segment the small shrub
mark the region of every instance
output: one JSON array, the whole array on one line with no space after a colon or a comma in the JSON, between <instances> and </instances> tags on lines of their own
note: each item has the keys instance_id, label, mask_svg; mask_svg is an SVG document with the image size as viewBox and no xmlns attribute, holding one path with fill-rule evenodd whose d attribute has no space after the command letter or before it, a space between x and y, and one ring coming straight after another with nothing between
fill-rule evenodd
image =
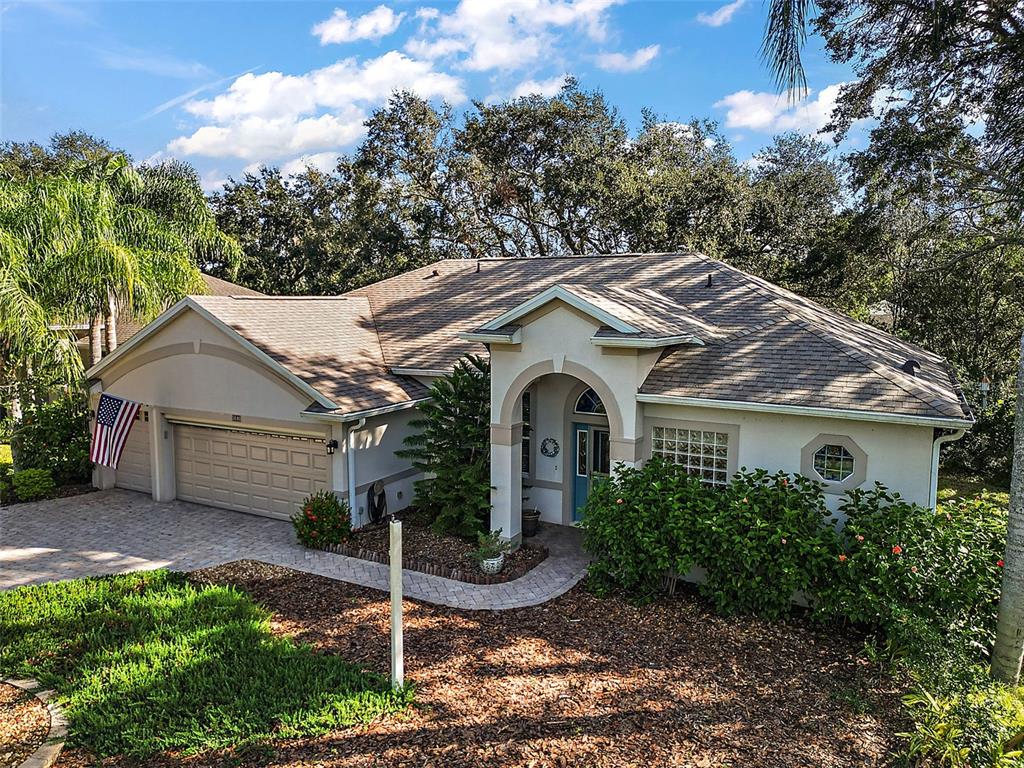
<instances>
[{"instance_id":1,"label":"small shrub","mask_svg":"<svg viewBox=\"0 0 1024 768\"><path fill-rule=\"evenodd\" d=\"M291 518L298 541L305 546L310 547L327 544L339 544L348 540L352 532L350 507L329 490L323 490L308 496L303 503L302 509Z\"/></svg>"},{"instance_id":2,"label":"small shrub","mask_svg":"<svg viewBox=\"0 0 1024 768\"><path fill-rule=\"evenodd\" d=\"M13 500L13 495L12 478L13 468L11 463L0 461L0 505L11 503Z\"/></svg>"},{"instance_id":3,"label":"small shrub","mask_svg":"<svg viewBox=\"0 0 1024 768\"><path fill-rule=\"evenodd\" d=\"M477 538L478 548L471 553L472 558L479 561L496 558L502 555L508 554L510 550L510 543L502 538L502 528L488 533L481 532L477 534Z\"/></svg>"},{"instance_id":4,"label":"small shrub","mask_svg":"<svg viewBox=\"0 0 1024 768\"><path fill-rule=\"evenodd\" d=\"M794 592L813 592L822 581L828 580L837 551L836 533L826 509L820 484L801 476L791 477L783 472L771 474L759 468L753 472L739 472L726 488L715 491L715 503L707 507L705 514L697 518L692 546L694 563L705 567L707 574L699 589L723 614L748 613L773 618L790 613Z\"/></svg>"},{"instance_id":5,"label":"small shrub","mask_svg":"<svg viewBox=\"0 0 1024 768\"><path fill-rule=\"evenodd\" d=\"M27 502L46 498L52 495L56 489L56 484L49 470L41 469L27 469L12 473L12 480L13 491L18 500Z\"/></svg>"}]
</instances>

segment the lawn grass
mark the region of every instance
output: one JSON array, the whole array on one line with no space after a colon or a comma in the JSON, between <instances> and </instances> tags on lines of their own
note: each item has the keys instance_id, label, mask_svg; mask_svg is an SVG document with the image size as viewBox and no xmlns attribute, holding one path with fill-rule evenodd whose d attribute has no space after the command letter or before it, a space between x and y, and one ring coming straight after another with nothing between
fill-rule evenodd
<instances>
[{"instance_id":1,"label":"lawn grass","mask_svg":"<svg viewBox=\"0 0 1024 768\"><path fill-rule=\"evenodd\" d=\"M316 654L309 646L270 635L267 612L233 587L192 585L182 574L158 571L23 587L0 595L0 676L31 676L57 691L69 722L69 739L100 756L122 754L143 757L168 749L186 752L259 743L270 739L317 735L403 709L411 699L411 691L391 692L386 679L333 656Z\"/></svg>"},{"instance_id":2,"label":"lawn grass","mask_svg":"<svg viewBox=\"0 0 1024 768\"><path fill-rule=\"evenodd\" d=\"M991 481L984 478L971 476L950 475L940 473L937 496L939 502L950 500L957 497L971 498L980 494L987 490L998 504L1009 506L1008 484L1004 483Z\"/></svg>"}]
</instances>

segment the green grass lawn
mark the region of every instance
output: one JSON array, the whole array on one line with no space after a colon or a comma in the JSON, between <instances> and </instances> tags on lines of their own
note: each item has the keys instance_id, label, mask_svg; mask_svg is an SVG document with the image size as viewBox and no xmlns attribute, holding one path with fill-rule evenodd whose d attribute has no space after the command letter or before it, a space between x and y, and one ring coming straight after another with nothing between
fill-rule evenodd
<instances>
[{"instance_id":1,"label":"green grass lawn","mask_svg":"<svg viewBox=\"0 0 1024 768\"><path fill-rule=\"evenodd\" d=\"M68 719L70 740L100 755L126 754L142 757L167 749L191 752L322 733L336 728L361 723L404 708L411 699L411 691L390 692L387 680L336 657L315 654L310 647L270 634L267 611L231 588L193 585L181 574L157 571L20 588L0 595L0 676L31 676L57 691Z\"/></svg>"},{"instance_id":2,"label":"green grass lawn","mask_svg":"<svg viewBox=\"0 0 1024 768\"><path fill-rule=\"evenodd\" d=\"M1009 502L1008 486L1004 483L990 481L979 477L967 477L955 475L949 475L940 473L937 497L939 502L946 501L956 497L962 497L969 498L978 495L984 491L990 492L998 503L1008 506Z\"/></svg>"}]
</instances>

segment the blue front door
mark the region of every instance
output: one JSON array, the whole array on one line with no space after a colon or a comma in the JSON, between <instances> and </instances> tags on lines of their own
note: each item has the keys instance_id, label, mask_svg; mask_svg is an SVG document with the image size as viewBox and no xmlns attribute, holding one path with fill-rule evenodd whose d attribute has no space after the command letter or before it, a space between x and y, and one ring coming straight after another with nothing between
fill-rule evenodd
<instances>
[{"instance_id":1,"label":"blue front door","mask_svg":"<svg viewBox=\"0 0 1024 768\"><path fill-rule=\"evenodd\" d=\"M573 423L573 448L571 469L573 482L573 521L582 519L584 507L593 485L609 475L610 469L610 456L609 433L606 428L580 423Z\"/></svg>"}]
</instances>

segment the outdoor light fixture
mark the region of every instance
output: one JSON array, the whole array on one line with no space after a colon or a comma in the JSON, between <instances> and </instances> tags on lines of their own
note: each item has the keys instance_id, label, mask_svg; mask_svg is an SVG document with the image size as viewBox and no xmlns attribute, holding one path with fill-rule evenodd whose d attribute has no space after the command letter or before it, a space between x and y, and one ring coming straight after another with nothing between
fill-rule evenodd
<instances>
[{"instance_id":1,"label":"outdoor light fixture","mask_svg":"<svg viewBox=\"0 0 1024 768\"><path fill-rule=\"evenodd\" d=\"M326 445L327 455L333 455L338 446L338 442L336 439L332 439L327 441Z\"/></svg>"}]
</instances>

